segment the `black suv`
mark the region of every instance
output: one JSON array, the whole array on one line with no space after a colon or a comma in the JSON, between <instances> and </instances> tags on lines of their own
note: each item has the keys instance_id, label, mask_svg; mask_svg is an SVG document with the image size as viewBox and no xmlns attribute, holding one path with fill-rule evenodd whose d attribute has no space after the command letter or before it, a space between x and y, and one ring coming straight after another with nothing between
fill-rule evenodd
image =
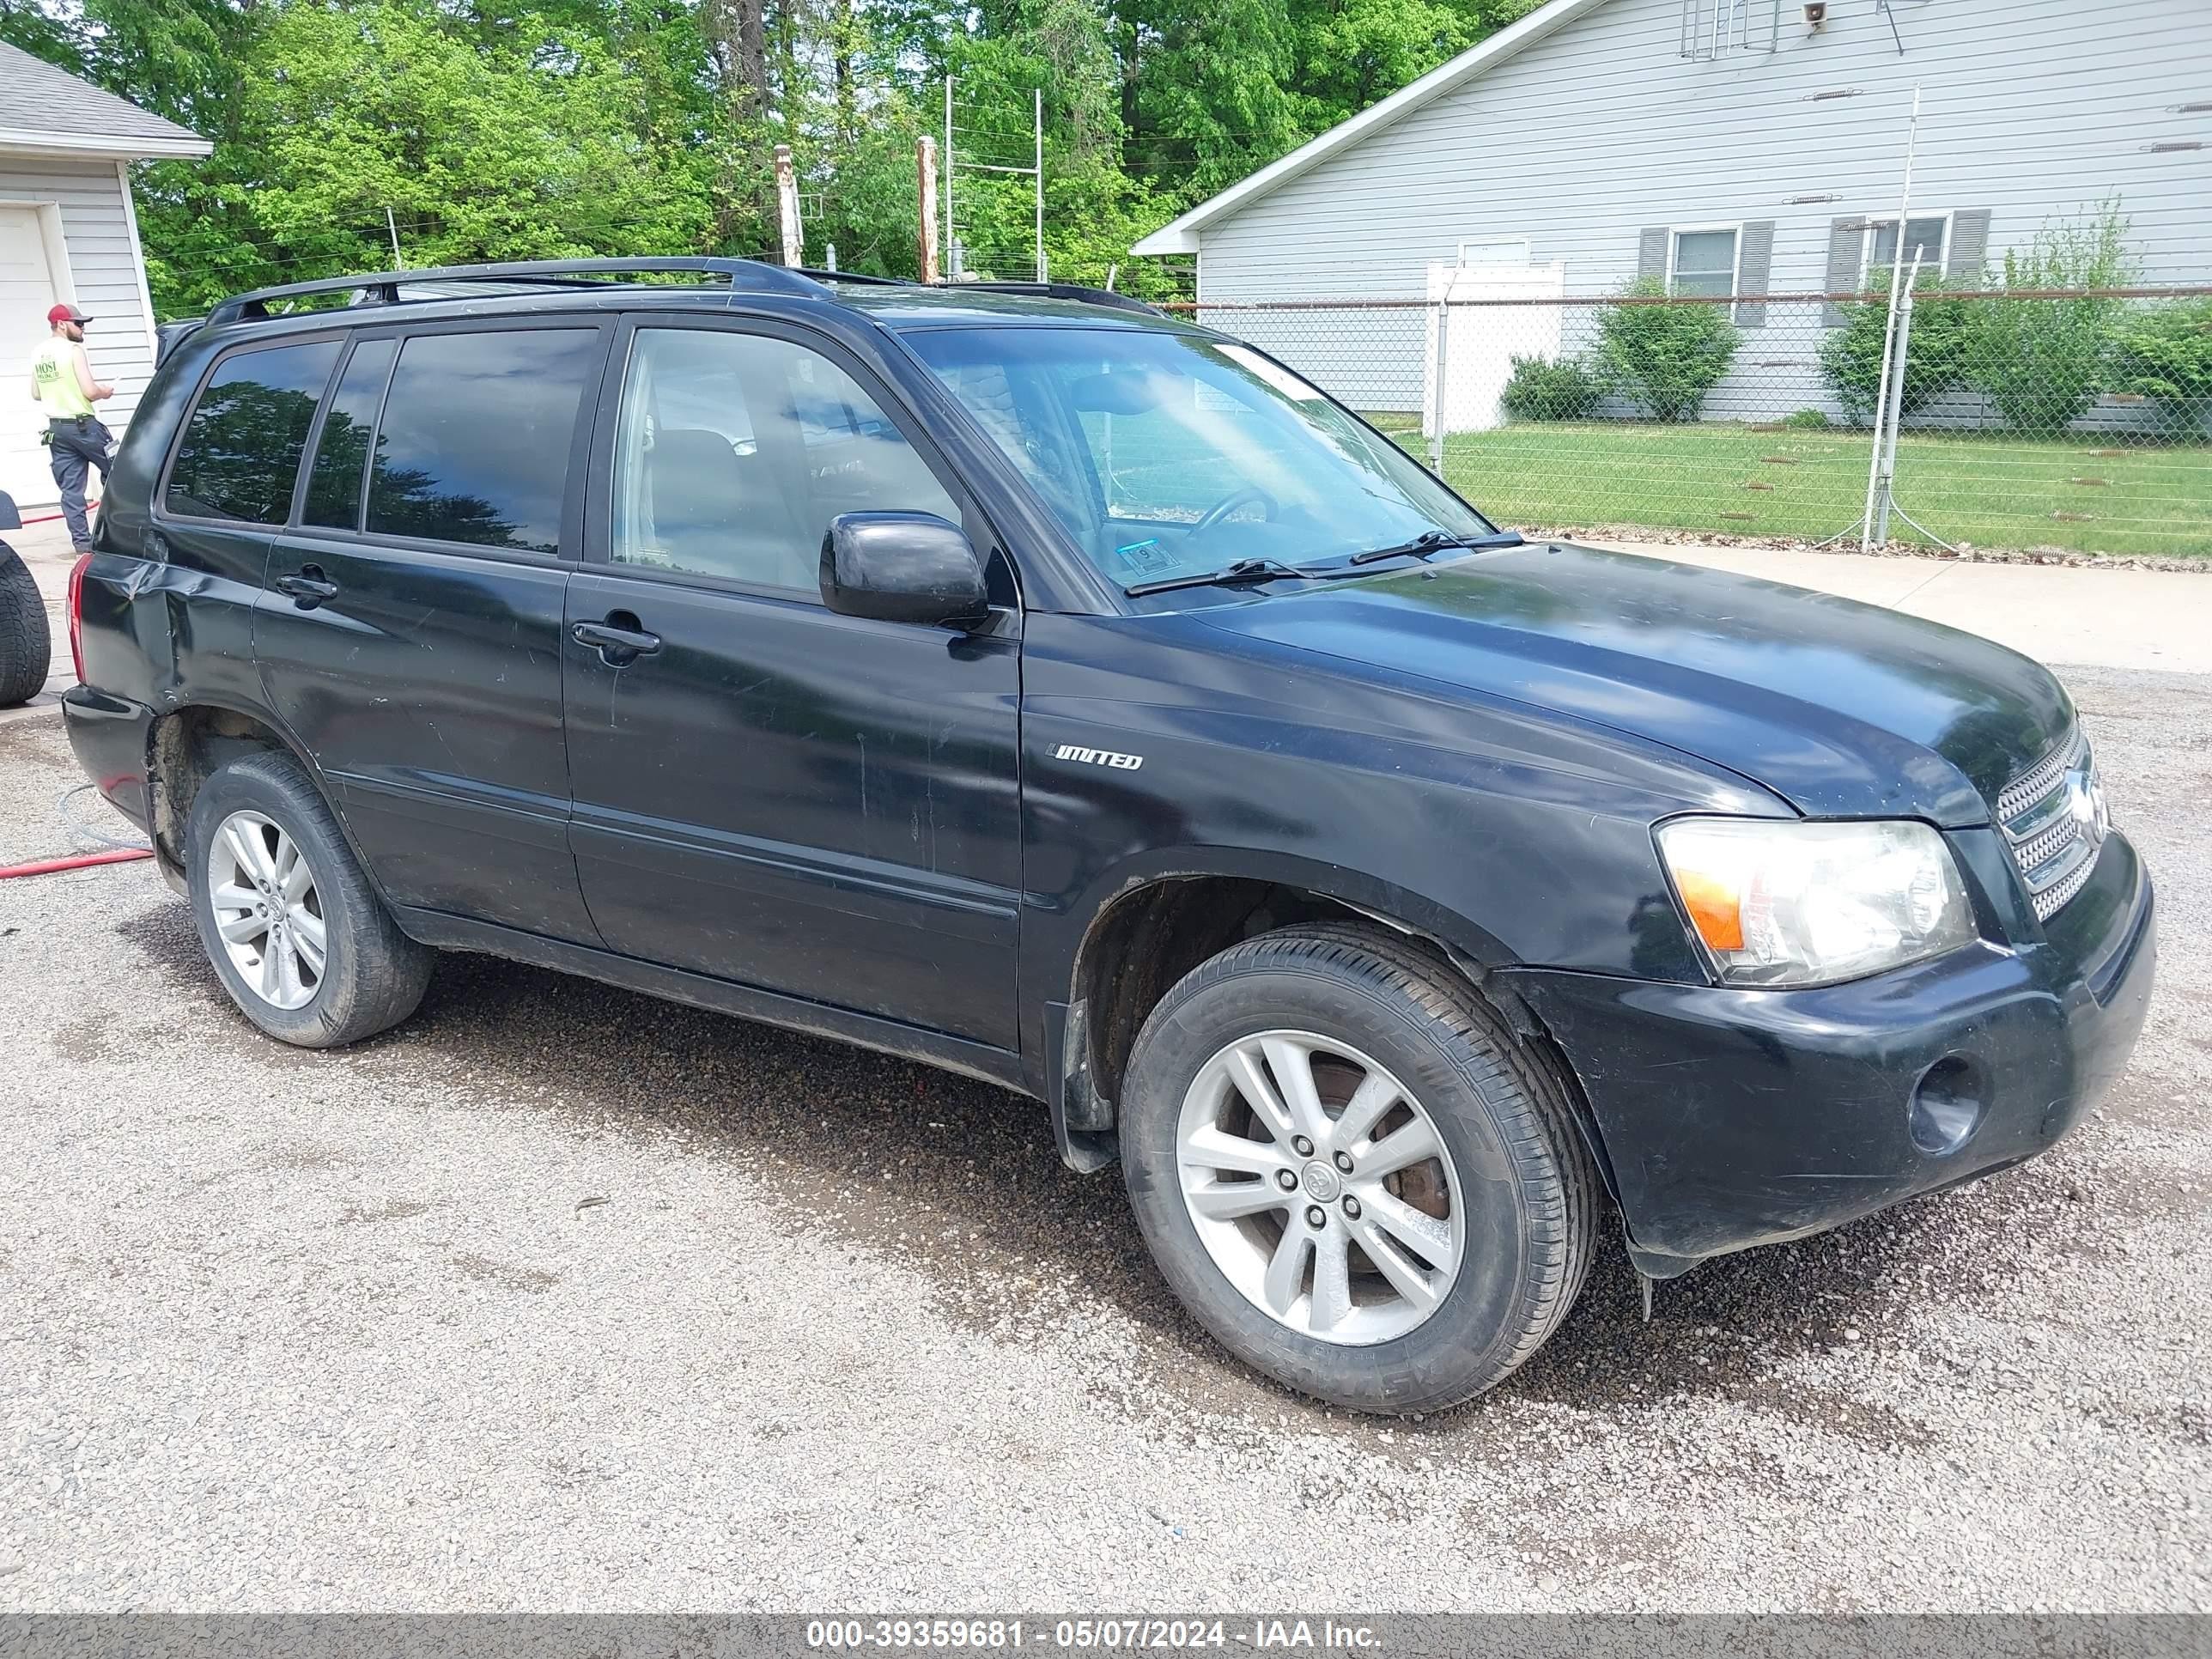
<instances>
[{"instance_id":1,"label":"black suv","mask_svg":"<svg viewBox=\"0 0 2212 1659\"><path fill-rule=\"evenodd\" d=\"M81 681L64 704L77 755L191 899L214 969L248 1019L294 1044L349 1043L407 1017L443 948L486 951L921 1059L1042 1097L1066 1161L1085 1171L1117 1161L1160 1270L1229 1349L1296 1389L1359 1408L1432 1410L1495 1384L1553 1331L1580 1290L1608 1196L1647 1280L1720 1253L1802 1235L2037 1154L2076 1123L2127 1060L2154 975L2151 883L2105 807L2075 711L2048 672L1983 639L1837 598L1501 532L1363 421L1261 351L1102 293L908 286L698 260L491 267L356 278L234 299L176 343L131 426L71 609ZM345 288L351 303L276 316L276 301Z\"/></svg>"}]
</instances>

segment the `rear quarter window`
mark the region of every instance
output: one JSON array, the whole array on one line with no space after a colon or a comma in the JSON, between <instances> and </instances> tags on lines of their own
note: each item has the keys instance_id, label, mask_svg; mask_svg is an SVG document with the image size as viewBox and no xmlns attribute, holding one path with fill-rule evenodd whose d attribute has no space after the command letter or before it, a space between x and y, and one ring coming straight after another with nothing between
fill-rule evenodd
<instances>
[{"instance_id":1,"label":"rear quarter window","mask_svg":"<svg viewBox=\"0 0 2212 1659\"><path fill-rule=\"evenodd\" d=\"M222 359L201 392L185 424L164 497L165 511L180 516L282 526L288 520L307 436L341 349L338 340L236 351Z\"/></svg>"}]
</instances>

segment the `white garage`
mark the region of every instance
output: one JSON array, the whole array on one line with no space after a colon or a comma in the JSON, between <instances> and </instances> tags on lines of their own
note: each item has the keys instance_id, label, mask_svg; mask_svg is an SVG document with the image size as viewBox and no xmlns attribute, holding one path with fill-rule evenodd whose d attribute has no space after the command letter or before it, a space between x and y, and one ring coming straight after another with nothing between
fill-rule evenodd
<instances>
[{"instance_id":1,"label":"white garage","mask_svg":"<svg viewBox=\"0 0 2212 1659\"><path fill-rule=\"evenodd\" d=\"M46 334L46 312L58 301L74 303L95 319L88 340L96 375L117 386L116 398L101 407L102 419L120 434L152 370L155 329L128 178L129 162L142 158L204 156L211 147L197 135L0 42L0 486L25 507L52 502L58 496L38 438L42 419L29 394L28 361Z\"/></svg>"}]
</instances>

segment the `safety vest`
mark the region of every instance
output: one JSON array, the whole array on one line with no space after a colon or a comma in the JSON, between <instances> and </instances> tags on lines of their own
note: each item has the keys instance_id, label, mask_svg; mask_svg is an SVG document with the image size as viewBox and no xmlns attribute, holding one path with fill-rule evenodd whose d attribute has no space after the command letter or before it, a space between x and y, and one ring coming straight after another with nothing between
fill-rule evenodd
<instances>
[{"instance_id":1,"label":"safety vest","mask_svg":"<svg viewBox=\"0 0 2212 1659\"><path fill-rule=\"evenodd\" d=\"M75 343L51 336L32 359L32 374L39 398L50 416L62 420L91 416L93 406L81 387L75 367Z\"/></svg>"}]
</instances>

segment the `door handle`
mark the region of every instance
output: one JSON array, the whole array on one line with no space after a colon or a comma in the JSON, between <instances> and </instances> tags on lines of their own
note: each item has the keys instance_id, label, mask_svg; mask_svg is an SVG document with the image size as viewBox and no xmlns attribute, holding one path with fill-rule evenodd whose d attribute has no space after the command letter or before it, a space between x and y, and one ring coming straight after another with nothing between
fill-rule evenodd
<instances>
[{"instance_id":1,"label":"door handle","mask_svg":"<svg viewBox=\"0 0 2212 1659\"><path fill-rule=\"evenodd\" d=\"M292 598L300 609L307 610L337 596L340 591L337 584L327 580L320 566L308 563L298 573L280 576L271 584L279 591Z\"/></svg>"},{"instance_id":2,"label":"door handle","mask_svg":"<svg viewBox=\"0 0 2212 1659\"><path fill-rule=\"evenodd\" d=\"M617 666L626 665L641 656L656 653L663 644L659 635L643 629L635 617L625 611L615 611L602 623L578 622L572 626L571 635L580 645L598 649L605 663Z\"/></svg>"}]
</instances>

